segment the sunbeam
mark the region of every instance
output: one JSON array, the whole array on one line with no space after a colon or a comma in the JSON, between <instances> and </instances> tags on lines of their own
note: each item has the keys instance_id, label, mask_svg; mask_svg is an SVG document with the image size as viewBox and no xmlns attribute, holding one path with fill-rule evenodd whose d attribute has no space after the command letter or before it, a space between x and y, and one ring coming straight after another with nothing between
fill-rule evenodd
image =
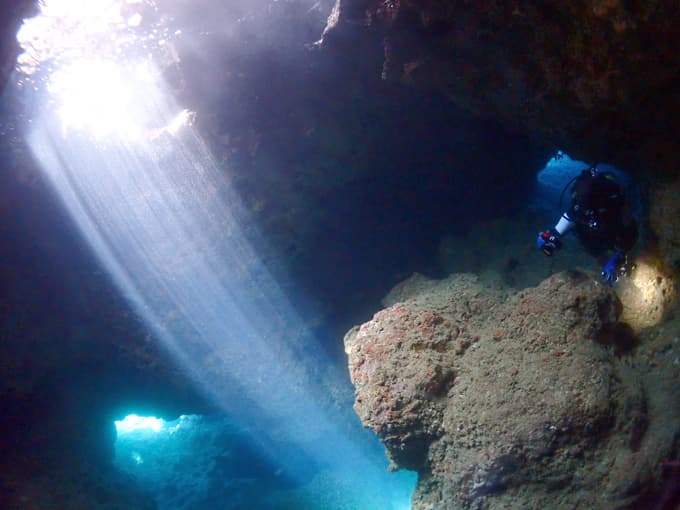
<instances>
[{"instance_id":1,"label":"sunbeam","mask_svg":"<svg viewBox=\"0 0 680 510\"><path fill-rule=\"evenodd\" d=\"M40 59L49 58L54 68L49 75L40 113L29 136L29 145L77 227L129 303L186 372L227 414L256 431L266 430L280 440L292 442L322 465L331 465L346 474L371 481L372 490L384 494L384 509L407 498L385 471L386 462L340 429L346 428L348 413L336 411L327 388L346 384L346 377L328 360L260 258L258 236L222 168L218 167L197 132L192 128L193 114L176 103L166 88L153 58L144 51L133 51L131 27L139 26L141 14L129 11L137 2L119 2L87 13L112 16L87 25L88 50L54 55L54 47L39 41L35 30L25 29L21 37L37 50L22 60L38 67ZM127 50L121 50L122 43L95 43L98 26L104 40L112 41L111 33L122 34ZM292 478L301 466L278 458ZM65 10L45 8L52 25ZM74 47L60 31L57 46ZM78 24L70 19L63 24L75 31Z\"/></svg>"}]
</instances>

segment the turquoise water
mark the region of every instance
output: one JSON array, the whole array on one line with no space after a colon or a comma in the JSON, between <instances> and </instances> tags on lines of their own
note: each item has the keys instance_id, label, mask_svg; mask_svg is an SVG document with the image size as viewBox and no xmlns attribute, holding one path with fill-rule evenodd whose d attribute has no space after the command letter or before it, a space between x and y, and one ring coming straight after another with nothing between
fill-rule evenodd
<instances>
[{"instance_id":1,"label":"turquoise water","mask_svg":"<svg viewBox=\"0 0 680 510\"><path fill-rule=\"evenodd\" d=\"M156 499L159 509L253 509L366 510L372 509L403 510L410 508L410 497L416 477L413 472L388 473L379 447L366 441L367 448L360 458L341 454L336 464L320 462L315 457L316 452L324 447L322 437L293 445L253 436L251 431L236 426L227 419L192 415L167 422L157 419L136 422L136 428L130 430L119 424L114 464L130 475Z\"/></svg>"}]
</instances>

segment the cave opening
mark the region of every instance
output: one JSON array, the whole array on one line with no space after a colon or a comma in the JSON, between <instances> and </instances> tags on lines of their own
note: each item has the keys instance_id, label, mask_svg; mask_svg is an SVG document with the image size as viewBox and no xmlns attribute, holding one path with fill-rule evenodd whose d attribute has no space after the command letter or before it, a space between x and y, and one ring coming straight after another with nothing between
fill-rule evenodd
<instances>
[{"instance_id":1,"label":"cave opening","mask_svg":"<svg viewBox=\"0 0 680 510\"><path fill-rule=\"evenodd\" d=\"M114 464L121 472L125 473L163 509L229 508L276 509L313 508L386 508L397 510L408 508L414 475L405 473L396 476L401 482L385 487L382 475L368 465L360 463L342 465L319 462L309 447L301 449L284 441L253 435L250 429L239 426L225 416L184 415L168 420L151 416L129 415L115 422L117 431ZM353 472L361 468L362 476L359 481ZM376 484L386 492L379 495Z\"/></svg>"},{"instance_id":2,"label":"cave opening","mask_svg":"<svg viewBox=\"0 0 680 510\"><path fill-rule=\"evenodd\" d=\"M627 198L631 205L632 213L638 221L642 219L643 214L640 188L634 181L631 175L614 165L604 162L586 162L571 158L565 151L558 150L548 160L545 165L537 172L534 187L531 194L532 198L528 206L530 210L537 212L543 216L548 214L553 216L561 214L569 204L568 192L571 185L582 172L594 167L600 173L609 173L622 185L626 192Z\"/></svg>"}]
</instances>

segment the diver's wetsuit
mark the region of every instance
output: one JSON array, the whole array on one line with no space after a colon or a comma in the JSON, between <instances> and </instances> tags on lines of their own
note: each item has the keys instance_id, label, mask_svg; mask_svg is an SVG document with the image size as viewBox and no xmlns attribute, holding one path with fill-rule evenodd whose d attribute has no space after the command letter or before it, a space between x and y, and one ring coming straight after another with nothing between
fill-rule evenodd
<instances>
[{"instance_id":1,"label":"diver's wetsuit","mask_svg":"<svg viewBox=\"0 0 680 510\"><path fill-rule=\"evenodd\" d=\"M624 188L615 180L612 174L605 172L593 175L585 170L576 180L571 190L571 205L568 211L564 216L572 225L577 236L588 252L595 256L602 255L604 251L613 249L625 252L630 251L636 242L638 234L637 225L631 213L629 204L626 199Z\"/></svg>"},{"instance_id":2,"label":"diver's wetsuit","mask_svg":"<svg viewBox=\"0 0 680 510\"><path fill-rule=\"evenodd\" d=\"M637 225L632 215L623 186L616 181L613 174L607 172L599 173L594 166L584 171L564 188L563 194L572 182L571 192L571 206L562 215L554 228L538 233L537 246L546 256L551 256L561 248L561 237L572 228L586 250L598 259L609 250L613 250L614 254L603 266L601 277L607 285L613 286L622 275L628 275L634 268L634 264L630 264L627 254L633 247L637 239L638 233Z\"/></svg>"}]
</instances>

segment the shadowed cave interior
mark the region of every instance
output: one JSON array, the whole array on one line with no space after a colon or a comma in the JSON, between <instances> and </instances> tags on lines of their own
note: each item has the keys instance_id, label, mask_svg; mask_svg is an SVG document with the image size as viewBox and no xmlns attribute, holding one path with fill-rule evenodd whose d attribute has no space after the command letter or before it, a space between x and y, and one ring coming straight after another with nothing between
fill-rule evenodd
<instances>
[{"instance_id":1,"label":"shadowed cave interior","mask_svg":"<svg viewBox=\"0 0 680 510\"><path fill-rule=\"evenodd\" d=\"M617 1L557 8L548 2L459 3L302 0L244 2L104 1L98 9L46 1L37 32L16 32L40 10L31 2L15 2L2 16L3 95L0 104L0 270L2 333L1 358L0 489L3 508L200 509L314 509L499 508L508 503L528 508L670 509L678 507L678 360L680 329L674 297L678 265L677 150L669 133L677 132L678 54L669 50L674 6L632 6ZM565 186L593 162L623 183L640 229L633 276L607 290L598 281L602 262L585 253L574 236L565 236L562 252L548 259L536 247L536 233L553 226L563 212ZM558 366L548 401L572 382L593 389L580 408L535 405L511 438L493 435L504 415L510 424L523 406L455 409L467 376L490 392L470 399L481 402L508 388L470 367L473 361L496 361L497 378L544 380L547 358ZM522 342L537 358L519 360L506 342ZM598 50L599 32L610 34L610 56ZM587 383L589 362L608 384ZM545 303L547 321L523 325ZM544 347L530 343L545 331L557 331ZM580 337L571 344L549 344L572 331ZM447 327L443 345L426 336ZM540 407L546 424L530 428ZM403 305L414 322L398 323ZM519 395L534 396L531 381ZM511 319L487 318L489 310Z\"/></svg>"}]
</instances>

